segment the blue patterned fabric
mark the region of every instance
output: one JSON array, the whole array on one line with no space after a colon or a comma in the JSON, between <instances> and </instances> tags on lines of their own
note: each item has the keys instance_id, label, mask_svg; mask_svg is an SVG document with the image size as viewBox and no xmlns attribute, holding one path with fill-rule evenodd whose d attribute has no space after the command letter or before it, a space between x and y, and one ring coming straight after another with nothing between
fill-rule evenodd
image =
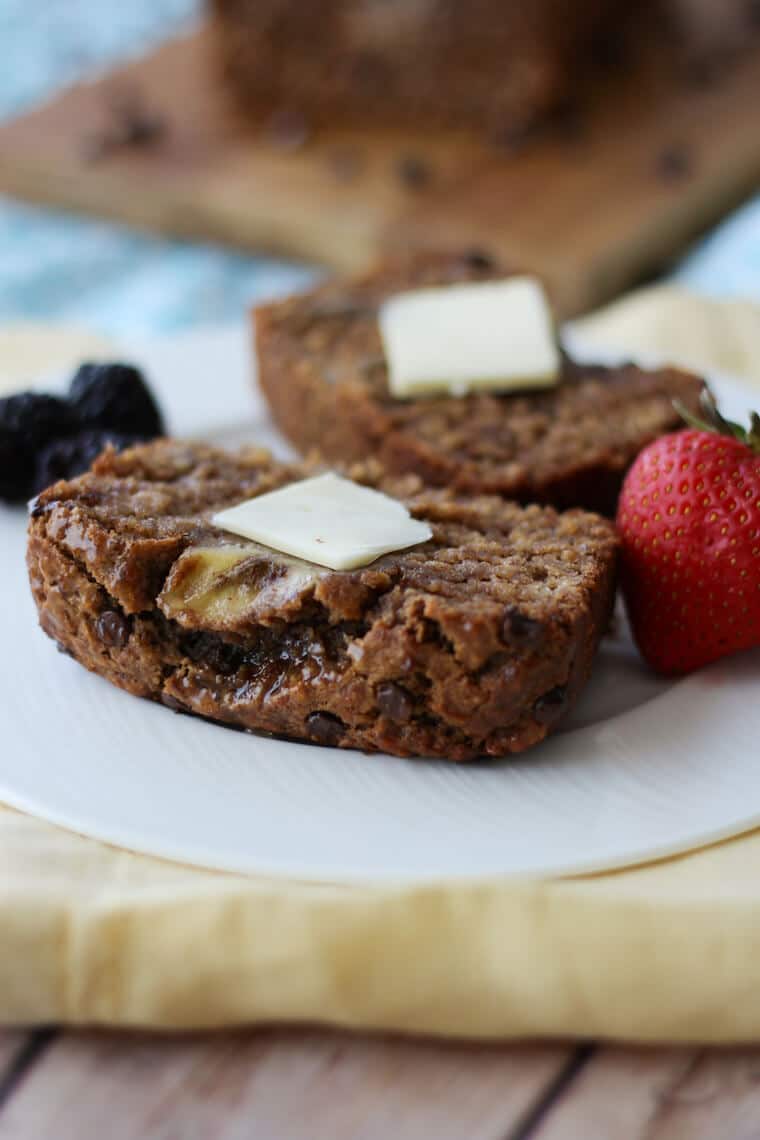
<instances>
[{"instance_id":1,"label":"blue patterned fabric","mask_svg":"<svg viewBox=\"0 0 760 1140\"><path fill-rule=\"evenodd\" d=\"M702 292L729 297L736 295L760 300L760 196L746 205L714 230L682 263L675 274L675 279Z\"/></svg>"},{"instance_id":2,"label":"blue patterned fabric","mask_svg":"<svg viewBox=\"0 0 760 1140\"><path fill-rule=\"evenodd\" d=\"M107 333L166 332L192 324L238 318L248 302L299 287L314 275L307 267L231 253L212 246L173 242L141 236L116 226L19 206L0 197L0 320L22 317L77 321ZM193 25L200 15L200 0L0 0L0 118L8 117L43 99L56 89L118 59L140 53L161 40ZM760 199L719 227L676 271L675 278L700 290L723 295L741 294L760 297Z\"/></svg>"},{"instance_id":3,"label":"blue patterned fabric","mask_svg":"<svg viewBox=\"0 0 760 1140\"><path fill-rule=\"evenodd\" d=\"M238 318L250 301L291 291L313 278L315 270L302 266L234 253L213 246L170 241L139 235L121 227L22 206L0 197L0 320L18 317L76 321L107 333L166 332L201 322L215 322ZM9 117L49 96L55 90L114 61L140 53L161 40L191 27L200 14L201 0L5 0L0 0L0 118Z\"/></svg>"}]
</instances>

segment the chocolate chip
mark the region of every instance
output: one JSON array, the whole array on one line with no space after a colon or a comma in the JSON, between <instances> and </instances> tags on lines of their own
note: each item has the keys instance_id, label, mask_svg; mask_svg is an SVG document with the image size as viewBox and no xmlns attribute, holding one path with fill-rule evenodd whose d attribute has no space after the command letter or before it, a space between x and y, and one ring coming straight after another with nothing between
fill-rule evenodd
<instances>
[{"instance_id":1,"label":"chocolate chip","mask_svg":"<svg viewBox=\"0 0 760 1140\"><path fill-rule=\"evenodd\" d=\"M368 376L384 368L386 364L386 360L384 356L378 355L366 356L357 361L357 368L359 372L366 376Z\"/></svg>"},{"instance_id":2,"label":"chocolate chip","mask_svg":"<svg viewBox=\"0 0 760 1140\"><path fill-rule=\"evenodd\" d=\"M287 152L295 151L303 147L308 140L310 133L309 125L304 115L296 110L283 108L277 111L271 116L267 125L267 129L270 142L279 150Z\"/></svg>"},{"instance_id":3,"label":"chocolate chip","mask_svg":"<svg viewBox=\"0 0 760 1140\"><path fill-rule=\"evenodd\" d=\"M347 297L330 297L314 301L308 310L309 319L321 319L330 318L340 319L361 317L368 318L375 316L377 310L375 306L362 299Z\"/></svg>"},{"instance_id":4,"label":"chocolate chip","mask_svg":"<svg viewBox=\"0 0 760 1140\"><path fill-rule=\"evenodd\" d=\"M487 253L480 249L474 248L464 252L459 260L466 268L475 272L489 272L495 270L495 263L493 258Z\"/></svg>"},{"instance_id":5,"label":"chocolate chip","mask_svg":"<svg viewBox=\"0 0 760 1140\"><path fill-rule=\"evenodd\" d=\"M310 714L306 719L306 729L310 736L317 742L324 745L333 746L338 744L345 730L345 726L341 720L332 714L326 712L318 711Z\"/></svg>"},{"instance_id":6,"label":"chocolate chip","mask_svg":"<svg viewBox=\"0 0 760 1140\"><path fill-rule=\"evenodd\" d=\"M680 181L692 174L693 166L693 160L691 154L687 148L678 145L674 145L664 149L659 155L657 161L657 172L661 179L668 182Z\"/></svg>"},{"instance_id":7,"label":"chocolate chip","mask_svg":"<svg viewBox=\"0 0 760 1140\"><path fill-rule=\"evenodd\" d=\"M114 648L121 648L125 646L129 637L129 625L125 617L117 611L107 610L100 614L96 622L97 635L104 645Z\"/></svg>"},{"instance_id":8,"label":"chocolate chip","mask_svg":"<svg viewBox=\"0 0 760 1140\"><path fill-rule=\"evenodd\" d=\"M190 633L182 640L182 647L187 657L195 663L207 666L222 675L227 676L236 672L244 662L245 655L243 650L238 646L214 635L203 633Z\"/></svg>"},{"instance_id":9,"label":"chocolate chip","mask_svg":"<svg viewBox=\"0 0 760 1140\"><path fill-rule=\"evenodd\" d=\"M630 43L622 27L605 27L593 42L591 51L594 64L604 71L619 71L630 63Z\"/></svg>"},{"instance_id":10,"label":"chocolate chip","mask_svg":"<svg viewBox=\"0 0 760 1140\"><path fill-rule=\"evenodd\" d=\"M582 109L576 102L568 101L558 107L553 116L552 123L555 132L561 140L570 143L581 142L587 132L587 121Z\"/></svg>"},{"instance_id":11,"label":"chocolate chip","mask_svg":"<svg viewBox=\"0 0 760 1140\"><path fill-rule=\"evenodd\" d=\"M526 648L535 646L541 641L542 627L540 622L529 617L516 607L512 606L508 610L503 621L503 636L505 641L514 642Z\"/></svg>"},{"instance_id":12,"label":"chocolate chip","mask_svg":"<svg viewBox=\"0 0 760 1140\"><path fill-rule=\"evenodd\" d=\"M684 64L682 72L684 80L687 86L695 90L704 90L713 87L720 78L724 68L723 63L718 56L706 55L697 55L687 59Z\"/></svg>"},{"instance_id":13,"label":"chocolate chip","mask_svg":"<svg viewBox=\"0 0 760 1140\"><path fill-rule=\"evenodd\" d=\"M108 109L108 123L100 131L84 139L83 156L90 161L96 161L121 148L142 148L152 146L161 141L167 133L168 125L165 117L145 106L140 90L131 88L125 89L119 88L111 93Z\"/></svg>"},{"instance_id":14,"label":"chocolate chip","mask_svg":"<svg viewBox=\"0 0 760 1140\"><path fill-rule=\"evenodd\" d=\"M30 502L28 507L30 518L35 519L41 517L50 512L51 508L50 504L40 504L39 496L35 496Z\"/></svg>"},{"instance_id":15,"label":"chocolate chip","mask_svg":"<svg viewBox=\"0 0 760 1140\"><path fill-rule=\"evenodd\" d=\"M187 708L178 700L174 697L166 693L162 693L160 697L160 701L164 706L177 713L183 714L188 713Z\"/></svg>"},{"instance_id":16,"label":"chocolate chip","mask_svg":"<svg viewBox=\"0 0 760 1140\"><path fill-rule=\"evenodd\" d=\"M489 133L489 143L496 149L505 152L510 155L516 155L520 153L532 142L538 137L538 131L534 124L528 123L512 123L507 125L499 124Z\"/></svg>"},{"instance_id":17,"label":"chocolate chip","mask_svg":"<svg viewBox=\"0 0 760 1140\"><path fill-rule=\"evenodd\" d=\"M533 708L534 719L540 724L549 725L556 721L563 713L567 705L567 693L566 686L560 685L550 690L535 701Z\"/></svg>"},{"instance_id":18,"label":"chocolate chip","mask_svg":"<svg viewBox=\"0 0 760 1140\"><path fill-rule=\"evenodd\" d=\"M403 687L393 682L387 682L378 686L376 695L378 707L383 714L393 721L400 723L407 723L411 718L414 708L412 697Z\"/></svg>"},{"instance_id":19,"label":"chocolate chip","mask_svg":"<svg viewBox=\"0 0 760 1140\"><path fill-rule=\"evenodd\" d=\"M422 189L432 181L432 171L430 166L422 157L411 154L400 157L396 164L396 174L405 187L414 190Z\"/></svg>"},{"instance_id":20,"label":"chocolate chip","mask_svg":"<svg viewBox=\"0 0 760 1140\"><path fill-rule=\"evenodd\" d=\"M363 165L362 156L356 148L342 147L331 151L328 157L329 164L335 176L341 181L350 181L354 179L361 173Z\"/></svg>"},{"instance_id":21,"label":"chocolate chip","mask_svg":"<svg viewBox=\"0 0 760 1140\"><path fill-rule=\"evenodd\" d=\"M356 53L351 63L352 81L366 92L374 92L381 91L387 86L389 78L389 68L388 61L381 55L375 52L366 50Z\"/></svg>"}]
</instances>

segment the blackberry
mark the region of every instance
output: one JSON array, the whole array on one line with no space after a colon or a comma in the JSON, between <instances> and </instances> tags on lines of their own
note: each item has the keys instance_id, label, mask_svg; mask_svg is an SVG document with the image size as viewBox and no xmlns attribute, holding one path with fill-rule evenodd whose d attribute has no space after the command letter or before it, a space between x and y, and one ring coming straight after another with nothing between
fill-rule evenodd
<instances>
[{"instance_id":1,"label":"blackberry","mask_svg":"<svg viewBox=\"0 0 760 1140\"><path fill-rule=\"evenodd\" d=\"M163 434L164 427L162 415L140 371L133 366L120 363L84 363L77 371L70 386L69 397L78 420L82 426L112 430L126 435L135 434L147 439Z\"/></svg>"},{"instance_id":2,"label":"blackberry","mask_svg":"<svg viewBox=\"0 0 760 1140\"><path fill-rule=\"evenodd\" d=\"M0 427L0 501L15 503L23 502L30 497L32 488L33 460L33 453L23 451L18 445L12 433L4 428Z\"/></svg>"},{"instance_id":3,"label":"blackberry","mask_svg":"<svg viewBox=\"0 0 760 1140\"><path fill-rule=\"evenodd\" d=\"M11 433L22 448L36 448L70 431L73 425L73 417L68 401L54 396L32 392L22 392L0 400L0 427Z\"/></svg>"},{"instance_id":4,"label":"blackberry","mask_svg":"<svg viewBox=\"0 0 760 1140\"><path fill-rule=\"evenodd\" d=\"M86 471L97 457L110 442L118 451L139 442L144 442L144 436L132 433L128 434L96 429L87 429L64 438L54 441L41 450L37 457L34 479L33 492L38 493L58 480L72 478Z\"/></svg>"},{"instance_id":5,"label":"blackberry","mask_svg":"<svg viewBox=\"0 0 760 1140\"><path fill-rule=\"evenodd\" d=\"M34 489L36 457L40 449L59 436L68 433L74 424L69 403L56 397L32 392L23 392L0 400L0 499L10 502L22 502L30 497Z\"/></svg>"}]
</instances>

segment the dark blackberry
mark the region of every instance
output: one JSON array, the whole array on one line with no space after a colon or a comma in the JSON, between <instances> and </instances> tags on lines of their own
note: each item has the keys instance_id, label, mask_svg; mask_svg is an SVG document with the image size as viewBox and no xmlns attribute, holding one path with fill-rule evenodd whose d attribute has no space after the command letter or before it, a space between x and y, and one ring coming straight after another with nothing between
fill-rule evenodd
<instances>
[{"instance_id":1,"label":"dark blackberry","mask_svg":"<svg viewBox=\"0 0 760 1140\"><path fill-rule=\"evenodd\" d=\"M147 439L163 434L164 426L161 413L140 371L133 366L117 363L85 363L78 370L71 383L69 396L79 422L86 427L107 429L128 435L135 434Z\"/></svg>"},{"instance_id":2,"label":"dark blackberry","mask_svg":"<svg viewBox=\"0 0 760 1140\"><path fill-rule=\"evenodd\" d=\"M96 429L87 429L62 439L56 440L41 450L37 458L33 489L34 493L38 493L60 479L72 478L87 470L104 448L110 443L119 451L133 444L144 441L144 436Z\"/></svg>"},{"instance_id":3,"label":"dark blackberry","mask_svg":"<svg viewBox=\"0 0 760 1140\"><path fill-rule=\"evenodd\" d=\"M0 501L15 503L23 502L32 495L32 477L34 469L34 453L30 451L25 452L19 447L13 434L6 429L0 427Z\"/></svg>"},{"instance_id":4,"label":"dark blackberry","mask_svg":"<svg viewBox=\"0 0 760 1140\"><path fill-rule=\"evenodd\" d=\"M30 497L34 489L36 456L41 448L60 435L68 433L73 425L72 413L66 401L51 396L30 392L22 392L0 400L0 499L10 502L22 502Z\"/></svg>"},{"instance_id":5,"label":"dark blackberry","mask_svg":"<svg viewBox=\"0 0 760 1140\"><path fill-rule=\"evenodd\" d=\"M32 392L21 392L0 400L0 427L11 433L21 447L37 448L70 431L73 425L73 417L68 401L54 396Z\"/></svg>"}]
</instances>

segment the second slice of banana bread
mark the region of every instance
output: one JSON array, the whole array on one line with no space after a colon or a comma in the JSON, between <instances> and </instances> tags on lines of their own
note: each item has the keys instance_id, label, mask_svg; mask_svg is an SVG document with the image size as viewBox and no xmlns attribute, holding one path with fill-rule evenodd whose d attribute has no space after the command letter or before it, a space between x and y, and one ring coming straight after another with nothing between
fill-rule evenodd
<instances>
[{"instance_id":1,"label":"second slice of banana bread","mask_svg":"<svg viewBox=\"0 0 760 1140\"><path fill-rule=\"evenodd\" d=\"M257 309L254 313L259 381L278 426L303 454L315 449L328 460L346 462L376 457L389 473L414 472L429 484L446 486L466 494L496 494L523 502L549 503L562 509L576 505L612 516L625 472L640 450L657 436L683 425L672 404L675 397L697 413L702 380L674 368L647 371L631 365L614 368L586 367L566 361L559 386L538 392L503 394L487 393L406 400L394 399L390 393L377 319L378 306L392 294L423 286L502 277L506 273L481 255L422 254L408 260L393 261L361 279L334 280L313 290Z\"/></svg>"}]
</instances>

